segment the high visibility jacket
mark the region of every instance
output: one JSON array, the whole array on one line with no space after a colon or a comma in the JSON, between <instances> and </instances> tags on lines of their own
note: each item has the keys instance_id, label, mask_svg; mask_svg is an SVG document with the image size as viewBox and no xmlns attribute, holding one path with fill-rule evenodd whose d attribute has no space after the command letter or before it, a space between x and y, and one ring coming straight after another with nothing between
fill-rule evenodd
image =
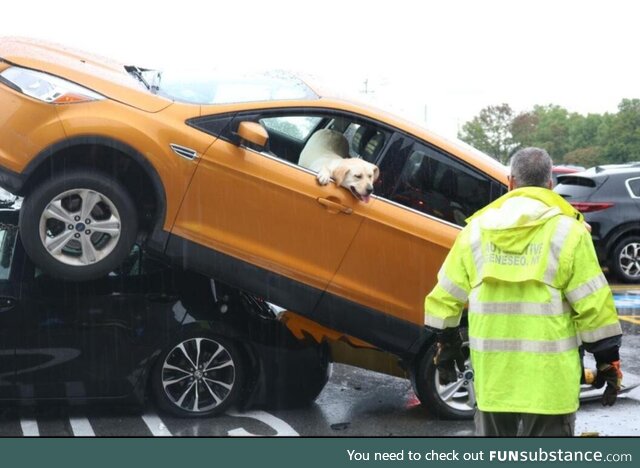
<instances>
[{"instance_id":1,"label":"high visibility jacket","mask_svg":"<svg viewBox=\"0 0 640 468\"><path fill-rule=\"evenodd\" d=\"M458 326L464 306L468 303L469 337L477 406L482 411L546 414L564 414L576 411L579 403L581 368L578 350L579 342L592 343L620 335L621 330L610 289L598 263L591 237L583 224L581 215L561 197L548 189L525 187L508 193L468 219L438 274L438 284L425 299L425 325L440 329Z\"/></svg>"}]
</instances>

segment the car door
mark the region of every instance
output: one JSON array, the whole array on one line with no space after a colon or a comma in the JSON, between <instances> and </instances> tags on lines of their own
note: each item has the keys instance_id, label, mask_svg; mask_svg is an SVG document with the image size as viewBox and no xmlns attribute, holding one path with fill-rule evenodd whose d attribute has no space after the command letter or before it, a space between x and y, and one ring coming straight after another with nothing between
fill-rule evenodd
<instances>
[{"instance_id":1,"label":"car door","mask_svg":"<svg viewBox=\"0 0 640 468\"><path fill-rule=\"evenodd\" d=\"M503 192L505 188L484 174L441 150L405 135L395 134L380 164L380 177L376 189L377 196L362 215L365 219L319 306L320 313L333 314L333 321L341 330L389 350L403 352L417 339L424 319L424 297L435 285L437 273L466 218Z\"/></svg>"},{"instance_id":2,"label":"car door","mask_svg":"<svg viewBox=\"0 0 640 468\"><path fill-rule=\"evenodd\" d=\"M130 255L117 270L102 278L79 283L63 281L47 276L31 264L25 269L21 298L22 308L21 338L16 353L16 381L20 398L84 398L124 396L131 393L134 382L132 377L137 366L135 349L136 341L135 319L146 307L145 296L138 291L136 280L128 274L128 270L134 267L140 255L140 249L136 246Z\"/></svg>"},{"instance_id":3,"label":"car door","mask_svg":"<svg viewBox=\"0 0 640 468\"><path fill-rule=\"evenodd\" d=\"M0 398L14 398L16 394L15 383L15 352L20 322L20 314L21 308L18 298L19 281L21 272L21 262L24 257L15 253L15 247L18 229L16 225L10 222L9 224L3 215L0 219Z\"/></svg>"},{"instance_id":4,"label":"car door","mask_svg":"<svg viewBox=\"0 0 640 468\"><path fill-rule=\"evenodd\" d=\"M297 165L297 159L288 161L278 154L245 145L234 135L241 121L259 122L263 115L259 113L237 115L229 122L227 132L222 134L202 157L175 223L168 249L170 255L181 260L186 266L263 296L269 301L303 313L310 313L336 271L362 220L366 207L353 210L358 203L348 191L331 184L321 187L316 181L315 174ZM308 115L303 111L284 111L274 115Z\"/></svg>"}]
</instances>

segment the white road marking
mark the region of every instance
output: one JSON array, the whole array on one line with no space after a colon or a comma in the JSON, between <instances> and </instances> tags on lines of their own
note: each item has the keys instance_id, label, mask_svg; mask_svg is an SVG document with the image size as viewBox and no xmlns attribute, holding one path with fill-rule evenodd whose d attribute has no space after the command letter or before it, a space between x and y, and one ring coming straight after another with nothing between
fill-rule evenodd
<instances>
[{"instance_id":1,"label":"white road marking","mask_svg":"<svg viewBox=\"0 0 640 468\"><path fill-rule=\"evenodd\" d=\"M153 436L158 437L170 437L173 435L171 433L160 418L160 417L155 414L151 413L147 413L142 416L143 420L151 432Z\"/></svg>"},{"instance_id":2,"label":"white road marking","mask_svg":"<svg viewBox=\"0 0 640 468\"><path fill-rule=\"evenodd\" d=\"M299 436L300 434L296 431L286 422L264 411L248 411L240 413L240 412L229 410L226 414L233 417L250 418L255 419L273 428L276 432L275 436ZM253 434L247 431L243 428L239 428L228 431L228 435L233 436L257 436L257 434Z\"/></svg>"},{"instance_id":3,"label":"white road marking","mask_svg":"<svg viewBox=\"0 0 640 468\"><path fill-rule=\"evenodd\" d=\"M95 437L95 434L90 423L87 418L83 417L70 417L69 420L74 437Z\"/></svg>"},{"instance_id":4,"label":"white road marking","mask_svg":"<svg viewBox=\"0 0 640 468\"><path fill-rule=\"evenodd\" d=\"M24 437L39 437L40 435L38 425L36 420L32 419L20 419L20 423L22 431Z\"/></svg>"}]
</instances>

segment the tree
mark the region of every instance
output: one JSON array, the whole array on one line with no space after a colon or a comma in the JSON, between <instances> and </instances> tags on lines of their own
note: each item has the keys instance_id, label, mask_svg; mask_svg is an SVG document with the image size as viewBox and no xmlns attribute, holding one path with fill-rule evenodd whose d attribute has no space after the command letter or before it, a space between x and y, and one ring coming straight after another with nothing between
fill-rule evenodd
<instances>
[{"instance_id":1,"label":"tree","mask_svg":"<svg viewBox=\"0 0 640 468\"><path fill-rule=\"evenodd\" d=\"M578 149L594 147L599 145L598 133L600 128L604 123L607 118L608 113L603 115L597 114L588 114L586 117L578 114L572 114L569 123L569 140L570 152Z\"/></svg>"},{"instance_id":2,"label":"tree","mask_svg":"<svg viewBox=\"0 0 640 468\"><path fill-rule=\"evenodd\" d=\"M519 114L514 120L512 126L512 132L514 140L520 147L533 146L544 148L555 161L561 161L566 153L571 150L569 135L572 121L580 116L576 114L571 114L565 109L559 106L553 105L542 106L536 105L532 111Z\"/></svg>"},{"instance_id":3,"label":"tree","mask_svg":"<svg viewBox=\"0 0 640 468\"><path fill-rule=\"evenodd\" d=\"M603 126L599 134L600 143L603 148L603 158L608 162L620 163L640 160L640 99L623 99L618 107L618 112L607 121L607 125Z\"/></svg>"},{"instance_id":4,"label":"tree","mask_svg":"<svg viewBox=\"0 0 640 468\"><path fill-rule=\"evenodd\" d=\"M530 146L545 148L557 164L561 162L589 167L600 164L640 161L640 99L623 99L618 106L618 112L614 114L608 113L583 115L570 112L558 105L534 106L533 110L523 112L514 117L508 104L486 107L474 119L464 124L463 130L458 137L504 162L515 149Z\"/></svg>"},{"instance_id":5,"label":"tree","mask_svg":"<svg viewBox=\"0 0 640 468\"><path fill-rule=\"evenodd\" d=\"M515 117L511 125L511 130L514 141L518 144L519 147L534 146L533 142L536 140L535 135L539 121L538 115L533 112L524 112Z\"/></svg>"},{"instance_id":6,"label":"tree","mask_svg":"<svg viewBox=\"0 0 640 468\"><path fill-rule=\"evenodd\" d=\"M464 141L504 163L506 163L515 145L511 132L511 125L513 118L513 112L511 108L507 103L495 106L489 106L481 110L479 115L463 125L462 131L458 133L458 138Z\"/></svg>"},{"instance_id":7,"label":"tree","mask_svg":"<svg viewBox=\"0 0 640 468\"><path fill-rule=\"evenodd\" d=\"M602 163L602 148L595 146L590 147L580 148L572 151L566 154L563 159L563 163L577 165L585 167L592 167Z\"/></svg>"}]
</instances>

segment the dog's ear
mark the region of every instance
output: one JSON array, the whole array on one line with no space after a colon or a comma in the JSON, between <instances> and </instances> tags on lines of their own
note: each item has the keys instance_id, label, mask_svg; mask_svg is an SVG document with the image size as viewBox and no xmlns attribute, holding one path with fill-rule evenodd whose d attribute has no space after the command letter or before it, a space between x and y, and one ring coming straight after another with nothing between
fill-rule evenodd
<instances>
[{"instance_id":1,"label":"dog's ear","mask_svg":"<svg viewBox=\"0 0 640 468\"><path fill-rule=\"evenodd\" d=\"M349 167L345 164L341 164L343 163L337 165L334 169L332 173L332 178L334 179L337 186L341 186L349 171Z\"/></svg>"},{"instance_id":2,"label":"dog's ear","mask_svg":"<svg viewBox=\"0 0 640 468\"><path fill-rule=\"evenodd\" d=\"M378 166L374 166L374 170L373 179L374 183L379 177L379 170Z\"/></svg>"}]
</instances>

